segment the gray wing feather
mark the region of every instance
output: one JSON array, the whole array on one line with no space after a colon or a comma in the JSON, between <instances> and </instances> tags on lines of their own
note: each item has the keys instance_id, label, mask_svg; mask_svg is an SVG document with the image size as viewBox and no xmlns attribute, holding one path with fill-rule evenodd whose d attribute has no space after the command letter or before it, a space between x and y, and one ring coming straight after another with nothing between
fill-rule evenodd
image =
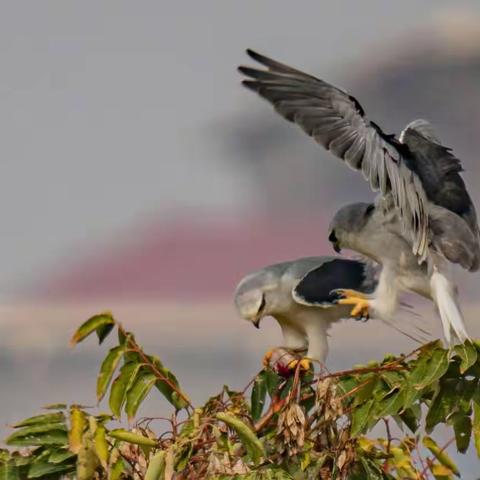
<instances>
[{"instance_id":1,"label":"gray wing feather","mask_svg":"<svg viewBox=\"0 0 480 480\"><path fill-rule=\"evenodd\" d=\"M428 121L424 119L416 119L408 124L405 128L401 133L399 138L400 142L405 143L405 135L408 135L412 130L420 134L425 138L434 143L441 144L439 139L434 129L432 124Z\"/></svg>"},{"instance_id":2,"label":"gray wing feather","mask_svg":"<svg viewBox=\"0 0 480 480\"><path fill-rule=\"evenodd\" d=\"M279 114L288 120L297 124L320 144L342 159L351 167L362 172L374 191L380 189L383 195L391 191L396 207L400 208L402 221L405 227L414 234L413 251L422 260L426 257L428 246L427 239L428 217L426 211L427 200L422 184L415 171L411 169L401 151L402 145L391 136L384 134L379 127L365 118L363 109L357 100L344 91L317 78L249 50L248 55L268 69L262 70L246 67L239 67L240 72L249 78L242 82L246 87L256 92L271 103Z\"/></svg>"},{"instance_id":3,"label":"gray wing feather","mask_svg":"<svg viewBox=\"0 0 480 480\"><path fill-rule=\"evenodd\" d=\"M476 211L461 175L463 170L460 160L454 156L450 149L441 144L430 123L424 120L415 120L408 125L401 134L401 141L407 145L412 154L412 166L421 180L428 199L432 203L449 211L461 217L466 223L476 238L479 234Z\"/></svg>"},{"instance_id":4,"label":"gray wing feather","mask_svg":"<svg viewBox=\"0 0 480 480\"><path fill-rule=\"evenodd\" d=\"M401 134L401 141L408 147L412 154L411 159L412 167L420 177L428 198L432 202L456 213L461 214L469 208L472 203L460 174L463 170L460 160L453 155L450 149L442 145L433 132L433 127L426 120L416 120L408 125Z\"/></svg>"},{"instance_id":5,"label":"gray wing feather","mask_svg":"<svg viewBox=\"0 0 480 480\"><path fill-rule=\"evenodd\" d=\"M459 264L464 268L470 271L478 271L480 260L480 250L478 238L478 234L472 231L468 225L461 217L446 209L438 206L432 206L430 210L430 219L431 241L433 248L444 256L448 260L453 263Z\"/></svg>"}]
</instances>

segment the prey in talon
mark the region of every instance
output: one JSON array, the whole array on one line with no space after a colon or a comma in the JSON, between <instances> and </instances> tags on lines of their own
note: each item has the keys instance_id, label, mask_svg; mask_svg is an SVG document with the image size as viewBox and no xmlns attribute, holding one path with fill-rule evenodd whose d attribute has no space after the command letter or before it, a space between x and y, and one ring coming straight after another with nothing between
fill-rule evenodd
<instances>
[{"instance_id":1,"label":"prey in talon","mask_svg":"<svg viewBox=\"0 0 480 480\"><path fill-rule=\"evenodd\" d=\"M302 373L308 372L312 367L312 363L308 358L304 357L305 352L297 352L281 347L277 347L268 351L263 358L263 363L264 367L270 367L276 371L280 376L288 377L295 373L297 369Z\"/></svg>"},{"instance_id":2,"label":"prey in talon","mask_svg":"<svg viewBox=\"0 0 480 480\"><path fill-rule=\"evenodd\" d=\"M356 292L365 295L372 292L376 285L376 273L372 265L361 261L329 256L303 258L271 265L248 275L239 282L235 294L235 304L240 316L259 328L263 318L270 316L277 321L282 331L283 344L267 353L264 358L264 363L271 364L276 350L283 349L291 353L291 361L286 363L287 368L294 369L300 364L300 368L308 370L311 362L324 363L328 353L328 332L332 324L350 316L352 302L343 304L339 302L337 291ZM367 313L363 307L360 313ZM362 301L367 301L365 296Z\"/></svg>"}]
</instances>

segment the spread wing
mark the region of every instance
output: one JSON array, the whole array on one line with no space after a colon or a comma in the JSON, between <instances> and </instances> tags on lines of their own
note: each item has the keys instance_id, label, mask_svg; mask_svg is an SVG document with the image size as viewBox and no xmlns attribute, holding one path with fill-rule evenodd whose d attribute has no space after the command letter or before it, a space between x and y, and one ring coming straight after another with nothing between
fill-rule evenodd
<instances>
[{"instance_id":1,"label":"spread wing","mask_svg":"<svg viewBox=\"0 0 480 480\"><path fill-rule=\"evenodd\" d=\"M320 144L345 161L350 167L361 171L370 184L373 190L379 190L385 195L391 192L395 206L400 209L403 226L413 233L413 251L421 260L426 257L428 246L427 239L428 217L426 210L427 199L419 177L409 164L409 158L401 151L406 148L391 135L387 135L375 124L367 119L363 109L357 100L342 90L319 79L251 51L247 50L248 55L267 68L262 70L246 67L239 67L240 72L249 78L242 83L270 102L278 113L288 120L297 124Z\"/></svg>"}]
</instances>

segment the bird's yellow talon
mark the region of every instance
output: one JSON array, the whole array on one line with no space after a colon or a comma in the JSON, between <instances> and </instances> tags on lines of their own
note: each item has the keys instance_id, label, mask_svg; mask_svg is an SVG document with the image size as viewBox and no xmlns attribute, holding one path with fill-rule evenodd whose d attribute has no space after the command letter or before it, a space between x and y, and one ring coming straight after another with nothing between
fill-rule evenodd
<instances>
[{"instance_id":1,"label":"bird's yellow talon","mask_svg":"<svg viewBox=\"0 0 480 480\"><path fill-rule=\"evenodd\" d=\"M289 362L287 366L288 369L292 371L296 369L299 364L301 370L303 371L307 371L309 370L311 366L311 362L307 358L304 358L300 359L295 359Z\"/></svg>"},{"instance_id":2,"label":"bird's yellow talon","mask_svg":"<svg viewBox=\"0 0 480 480\"><path fill-rule=\"evenodd\" d=\"M341 289L334 291L343 298L338 299L336 304L345 305L352 305L351 316L354 317L360 317L369 318L369 301L366 295L360 292L354 290L346 289Z\"/></svg>"},{"instance_id":3,"label":"bird's yellow talon","mask_svg":"<svg viewBox=\"0 0 480 480\"><path fill-rule=\"evenodd\" d=\"M367 296L361 292L355 290L349 289L337 289L333 291L340 296L344 298L341 299L347 299L351 297L354 298L367 299Z\"/></svg>"},{"instance_id":4,"label":"bird's yellow talon","mask_svg":"<svg viewBox=\"0 0 480 480\"><path fill-rule=\"evenodd\" d=\"M368 317L369 315L369 302L366 300L359 299L354 308L352 309L351 314L354 317Z\"/></svg>"}]
</instances>

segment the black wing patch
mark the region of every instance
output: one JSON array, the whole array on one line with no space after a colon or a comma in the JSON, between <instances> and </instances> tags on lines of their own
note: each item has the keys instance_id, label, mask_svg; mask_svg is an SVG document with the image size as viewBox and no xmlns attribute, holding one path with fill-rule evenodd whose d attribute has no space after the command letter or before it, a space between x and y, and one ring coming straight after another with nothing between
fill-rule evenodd
<instances>
[{"instance_id":1,"label":"black wing patch","mask_svg":"<svg viewBox=\"0 0 480 480\"><path fill-rule=\"evenodd\" d=\"M370 293L371 289L371 282L367 277L365 264L359 261L344 259L334 259L323 264L319 267L312 270L304 276L293 290L293 296L302 302L313 305L322 305L326 306L333 303L338 298L336 294L331 291L342 288L347 289L354 289L366 293Z\"/></svg>"}]
</instances>

